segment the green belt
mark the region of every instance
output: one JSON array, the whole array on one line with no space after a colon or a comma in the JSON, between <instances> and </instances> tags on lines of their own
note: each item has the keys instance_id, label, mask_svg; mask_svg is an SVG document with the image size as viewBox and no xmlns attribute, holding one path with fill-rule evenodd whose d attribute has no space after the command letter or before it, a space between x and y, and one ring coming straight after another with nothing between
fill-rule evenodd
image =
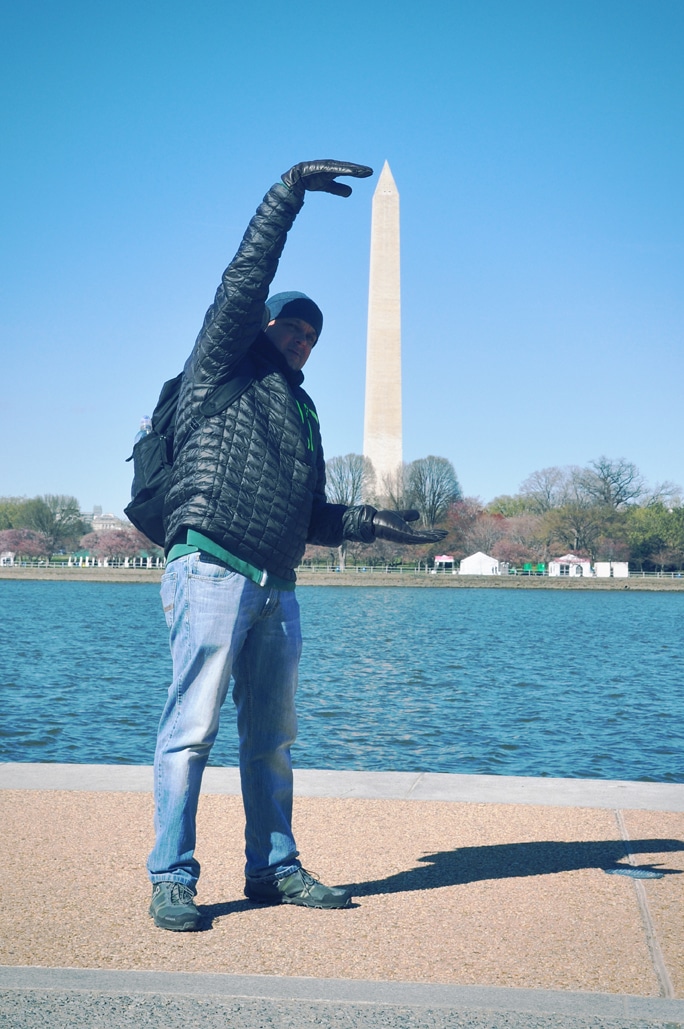
<instances>
[{"instance_id":1,"label":"green belt","mask_svg":"<svg viewBox=\"0 0 684 1029\"><path fill-rule=\"evenodd\" d=\"M189 528L187 532L186 543L177 543L172 547L167 556L167 564L180 557L192 553L203 552L215 557L232 569L262 587L291 591L295 589L296 585L294 581L283 579L240 559L221 547L212 540Z\"/></svg>"}]
</instances>

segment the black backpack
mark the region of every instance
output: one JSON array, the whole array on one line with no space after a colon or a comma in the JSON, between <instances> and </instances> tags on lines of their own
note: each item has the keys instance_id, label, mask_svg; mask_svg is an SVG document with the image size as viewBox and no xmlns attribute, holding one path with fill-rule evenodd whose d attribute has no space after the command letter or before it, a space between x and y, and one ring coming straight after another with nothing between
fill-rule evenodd
<instances>
[{"instance_id":1,"label":"black backpack","mask_svg":"<svg viewBox=\"0 0 684 1029\"><path fill-rule=\"evenodd\" d=\"M164 383L151 419L152 429L134 445L133 452L127 461L133 460L134 474L130 501L124 512L133 525L155 544L163 547L165 539L163 516L164 503L169 484L173 463L176 414L183 372ZM201 405L200 414L203 420L227 408L247 390L255 378L255 369L246 357L236 367L230 379L213 390ZM184 439L177 448L178 452L193 431L200 427L203 421L193 418Z\"/></svg>"}]
</instances>

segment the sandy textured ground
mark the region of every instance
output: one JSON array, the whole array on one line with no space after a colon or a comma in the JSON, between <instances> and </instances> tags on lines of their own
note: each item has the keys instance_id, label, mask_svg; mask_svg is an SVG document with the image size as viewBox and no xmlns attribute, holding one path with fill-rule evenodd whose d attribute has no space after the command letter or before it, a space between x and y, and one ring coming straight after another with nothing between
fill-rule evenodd
<instances>
[{"instance_id":1,"label":"sandy textured ground","mask_svg":"<svg viewBox=\"0 0 684 1029\"><path fill-rule=\"evenodd\" d=\"M309 976L577 990L657 996L665 992L652 955L656 946L678 998L684 996L684 881L676 874L641 882L602 871L618 862L627 863L615 811L514 805L298 797L294 824L305 864L329 883L353 883L356 900L352 910L325 912L286 907L266 908L251 905L242 897L242 807L237 796L204 795L200 806L198 855L203 867L198 902L207 918L207 932L176 934L156 929L146 913L150 891L143 868L151 842L152 800L148 793L0 790L2 889L0 909L0 964ZM671 873L684 871L684 814L628 810L623 816L638 864L654 863Z\"/></svg>"}]
</instances>

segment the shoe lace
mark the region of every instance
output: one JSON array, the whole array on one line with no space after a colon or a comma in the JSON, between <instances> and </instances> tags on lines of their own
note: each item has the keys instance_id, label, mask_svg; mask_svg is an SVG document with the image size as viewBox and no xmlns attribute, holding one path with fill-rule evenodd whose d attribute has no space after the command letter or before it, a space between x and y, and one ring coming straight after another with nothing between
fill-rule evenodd
<instances>
[{"instance_id":1,"label":"shoe lace","mask_svg":"<svg viewBox=\"0 0 684 1029\"><path fill-rule=\"evenodd\" d=\"M175 904L176 903L188 904L193 903L193 895L189 888L178 882L173 882L169 894L171 902Z\"/></svg>"},{"instance_id":2,"label":"shoe lace","mask_svg":"<svg viewBox=\"0 0 684 1029\"><path fill-rule=\"evenodd\" d=\"M320 877L316 873L308 871L302 867L300 871L301 871L302 878L307 885L309 886L321 883Z\"/></svg>"}]
</instances>

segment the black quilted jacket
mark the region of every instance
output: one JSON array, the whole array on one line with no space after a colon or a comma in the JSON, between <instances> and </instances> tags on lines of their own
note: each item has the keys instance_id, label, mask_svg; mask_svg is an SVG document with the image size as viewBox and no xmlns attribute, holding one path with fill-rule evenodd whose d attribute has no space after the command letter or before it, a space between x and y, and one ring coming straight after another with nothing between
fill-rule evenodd
<instances>
[{"instance_id":1,"label":"black quilted jacket","mask_svg":"<svg viewBox=\"0 0 684 1029\"><path fill-rule=\"evenodd\" d=\"M373 539L371 520L375 509L327 504L325 497L325 468L318 419L312 400L302 388L303 373L291 370L283 357L261 330L266 300L288 232L304 201L280 182L268 192L249 225L236 256L226 270L184 371L176 422L176 439L184 442L175 457L172 478L165 505L166 550L183 538L187 527L202 533L241 559L292 582L307 542L336 546L345 538L369 542ZM226 378L248 350L257 377L247 391L224 411L206 420L199 418L199 407L209 392ZM193 416L200 421L199 428L187 432Z\"/></svg>"}]
</instances>

